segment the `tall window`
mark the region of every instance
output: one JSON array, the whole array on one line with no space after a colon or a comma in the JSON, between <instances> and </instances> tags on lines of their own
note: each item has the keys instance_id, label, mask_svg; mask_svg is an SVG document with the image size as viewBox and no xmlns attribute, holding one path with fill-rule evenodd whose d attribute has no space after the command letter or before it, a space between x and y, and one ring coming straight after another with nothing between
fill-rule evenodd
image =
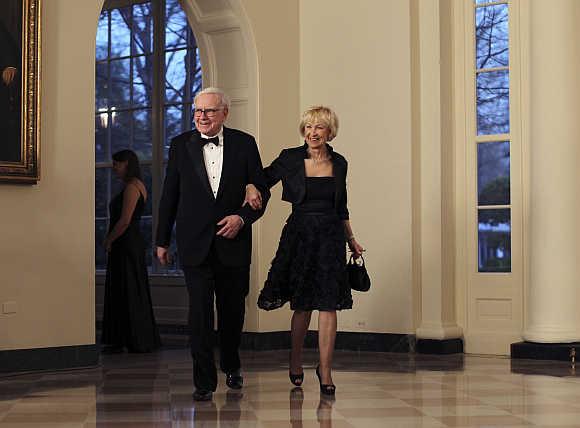
<instances>
[{"instance_id":1,"label":"tall window","mask_svg":"<svg viewBox=\"0 0 580 428\"><path fill-rule=\"evenodd\" d=\"M510 117L508 5L508 1L474 0L475 40L476 117L477 173L478 249L478 272L511 272L511 206L510 183Z\"/></svg>"},{"instance_id":2,"label":"tall window","mask_svg":"<svg viewBox=\"0 0 580 428\"><path fill-rule=\"evenodd\" d=\"M96 264L97 272L106 268L106 255L101 244L106 234L109 221L108 206L110 200L122 189L122 184L113 176L111 155L117 151L128 148L136 152L141 162L143 176L149 195L141 225L141 229L147 243L146 257L150 274L178 274L175 243L172 243L173 263L166 268L161 268L153 256L155 215L160 195L170 139L180 133L190 129L192 125L192 103L194 95L201 89L201 68L198 48L185 14L177 0L107 0L99 19L96 41L96 88L95 145L96 167L95 198Z\"/></svg>"}]
</instances>

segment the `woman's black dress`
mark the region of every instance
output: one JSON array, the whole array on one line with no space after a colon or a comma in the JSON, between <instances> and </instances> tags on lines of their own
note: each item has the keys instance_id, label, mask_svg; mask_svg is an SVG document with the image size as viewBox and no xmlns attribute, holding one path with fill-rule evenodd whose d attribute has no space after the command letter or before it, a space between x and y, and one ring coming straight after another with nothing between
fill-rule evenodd
<instances>
[{"instance_id":1,"label":"woman's black dress","mask_svg":"<svg viewBox=\"0 0 580 428\"><path fill-rule=\"evenodd\" d=\"M332 311L352 308L352 298L351 291L346 279L345 260L346 256L344 226L334 207L335 177L306 177L306 193L303 203L293 205L293 210L282 232L278 249L272 263L267 279L258 299L258 305L261 309L270 310L279 308L289 301L292 310L308 311L313 310Z\"/></svg>"},{"instance_id":2,"label":"woman's black dress","mask_svg":"<svg viewBox=\"0 0 580 428\"><path fill-rule=\"evenodd\" d=\"M111 250L108 255L105 289L103 324L101 343L117 347L127 347L130 352L150 352L159 347L161 343L152 308L147 269L145 259L145 243L140 231L140 221L145 205L144 197L140 196L134 211L130 224L124 233L112 243ZM121 216L123 201L123 192L120 192L109 204L110 219L109 233Z\"/></svg>"}]
</instances>

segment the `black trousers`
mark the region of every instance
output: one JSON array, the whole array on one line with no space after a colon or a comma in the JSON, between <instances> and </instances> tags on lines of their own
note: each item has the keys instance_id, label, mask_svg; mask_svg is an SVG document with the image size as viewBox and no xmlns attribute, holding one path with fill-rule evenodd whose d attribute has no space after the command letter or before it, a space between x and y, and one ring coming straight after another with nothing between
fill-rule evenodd
<instances>
[{"instance_id":1,"label":"black trousers","mask_svg":"<svg viewBox=\"0 0 580 428\"><path fill-rule=\"evenodd\" d=\"M214 361L213 347L214 329L214 295L218 318L218 333L220 345L220 369L226 373L235 371L241 368L239 349L245 314L245 299L249 290L249 266L239 267L226 266L220 261L213 248L206 259L200 266L183 266L189 297L189 322L191 354L193 361L193 370L194 384L196 388L215 392L217 385L217 372Z\"/></svg>"}]
</instances>

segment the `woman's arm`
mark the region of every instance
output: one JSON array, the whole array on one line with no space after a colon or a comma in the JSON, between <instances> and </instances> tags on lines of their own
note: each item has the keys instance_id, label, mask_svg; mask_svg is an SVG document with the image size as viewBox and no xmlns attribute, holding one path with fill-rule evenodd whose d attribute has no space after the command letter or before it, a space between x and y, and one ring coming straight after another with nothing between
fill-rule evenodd
<instances>
[{"instance_id":1,"label":"woman's arm","mask_svg":"<svg viewBox=\"0 0 580 428\"><path fill-rule=\"evenodd\" d=\"M268 167L264 168L264 174L268 188L271 188L280 181L287 170L287 167L283 159L285 150L283 150L280 154ZM262 197L261 193L254 184L251 183L246 186L246 194L244 202L242 206L249 204L253 210L258 210L262 208Z\"/></svg>"},{"instance_id":2,"label":"woman's arm","mask_svg":"<svg viewBox=\"0 0 580 428\"><path fill-rule=\"evenodd\" d=\"M353 253L355 259L361 256L364 249L356 240L349 220L343 220L343 222L347 243L351 252Z\"/></svg>"},{"instance_id":3,"label":"woman's arm","mask_svg":"<svg viewBox=\"0 0 580 428\"><path fill-rule=\"evenodd\" d=\"M125 232L131 221L132 216L140 196L140 192L136 184L128 183L123 193L123 202L121 216L105 239L104 244L107 251L109 251L113 242L117 239Z\"/></svg>"}]
</instances>

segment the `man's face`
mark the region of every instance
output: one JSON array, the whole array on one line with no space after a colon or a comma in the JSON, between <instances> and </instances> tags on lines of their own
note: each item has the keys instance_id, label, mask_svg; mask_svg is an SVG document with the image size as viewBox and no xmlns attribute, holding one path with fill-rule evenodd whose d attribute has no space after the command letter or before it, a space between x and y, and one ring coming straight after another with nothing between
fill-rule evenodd
<instances>
[{"instance_id":1,"label":"man's face","mask_svg":"<svg viewBox=\"0 0 580 428\"><path fill-rule=\"evenodd\" d=\"M220 105L220 96L216 94L203 94L197 97L194 113L194 122L196 127L199 132L210 137L217 135L227 117L228 113L227 107Z\"/></svg>"}]
</instances>

